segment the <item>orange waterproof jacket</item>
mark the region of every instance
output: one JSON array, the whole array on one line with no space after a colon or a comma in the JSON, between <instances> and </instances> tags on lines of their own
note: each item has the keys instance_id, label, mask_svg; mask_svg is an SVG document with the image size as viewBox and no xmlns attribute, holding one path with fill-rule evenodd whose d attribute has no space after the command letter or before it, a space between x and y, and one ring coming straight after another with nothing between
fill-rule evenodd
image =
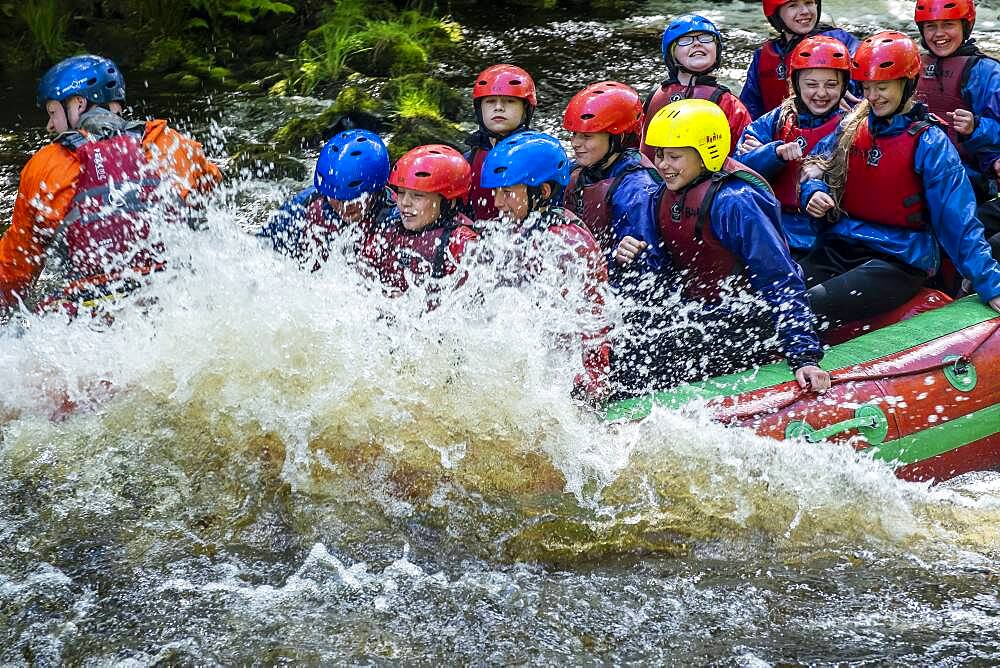
<instances>
[{"instance_id":1,"label":"orange waterproof jacket","mask_svg":"<svg viewBox=\"0 0 1000 668\"><path fill-rule=\"evenodd\" d=\"M0 240L0 308L14 306L19 296L24 297L45 264L47 249L72 204L80 171L80 164L74 151L53 142L42 148L30 159L21 172L19 188L10 226ZM165 120L153 120L146 123L142 144L150 161L158 166L162 178L174 183L181 197L186 198L191 191L208 192L222 179L219 169L206 158L200 143L168 127Z\"/></svg>"}]
</instances>

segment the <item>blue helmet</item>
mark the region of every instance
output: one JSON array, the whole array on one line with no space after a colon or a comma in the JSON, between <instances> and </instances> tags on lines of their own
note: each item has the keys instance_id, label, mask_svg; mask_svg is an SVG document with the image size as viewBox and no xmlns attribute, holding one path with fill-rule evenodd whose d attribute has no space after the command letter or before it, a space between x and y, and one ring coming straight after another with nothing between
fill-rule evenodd
<instances>
[{"instance_id":1,"label":"blue helmet","mask_svg":"<svg viewBox=\"0 0 1000 668\"><path fill-rule=\"evenodd\" d=\"M498 142L488 153L483 163L480 185L484 188L497 188L517 185L538 186L548 182L554 182L564 187L570 182L570 162L563 147L555 137L541 132L528 130L511 135Z\"/></svg>"},{"instance_id":2,"label":"blue helmet","mask_svg":"<svg viewBox=\"0 0 1000 668\"><path fill-rule=\"evenodd\" d=\"M322 195L344 201L351 200L385 187L390 173L390 163L387 149L381 138L369 130L354 129L341 132L330 139L321 150L315 170L314 185Z\"/></svg>"},{"instance_id":3,"label":"blue helmet","mask_svg":"<svg viewBox=\"0 0 1000 668\"><path fill-rule=\"evenodd\" d=\"M39 82L36 103L42 108L47 100L63 101L73 96L80 96L92 103L103 105L116 101L125 102L125 88L124 77L115 63L109 59L94 55L80 55L65 59L48 70Z\"/></svg>"},{"instance_id":4,"label":"blue helmet","mask_svg":"<svg viewBox=\"0 0 1000 668\"><path fill-rule=\"evenodd\" d=\"M664 61L671 70L676 67L671 52L671 46L679 37L695 32L705 32L714 35L716 39L718 50L716 66L718 65L718 58L721 58L722 44L722 36L715 24L708 19L699 15L689 14L677 17L666 26L662 37L661 50Z\"/></svg>"}]
</instances>

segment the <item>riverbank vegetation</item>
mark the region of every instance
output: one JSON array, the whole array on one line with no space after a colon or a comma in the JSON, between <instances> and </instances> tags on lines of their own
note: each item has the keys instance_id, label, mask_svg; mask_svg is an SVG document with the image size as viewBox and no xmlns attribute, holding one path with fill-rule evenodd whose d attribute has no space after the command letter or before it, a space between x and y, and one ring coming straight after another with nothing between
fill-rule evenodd
<instances>
[{"instance_id":1,"label":"riverbank vegetation","mask_svg":"<svg viewBox=\"0 0 1000 668\"><path fill-rule=\"evenodd\" d=\"M179 0L171 3L158 0L27 0L22 4L0 0L0 20L7 33L17 37L0 46L4 75L34 79L42 69L73 53L97 52L115 59L131 79L140 76L154 82L154 87L193 92L236 91L251 95L307 95L336 101L320 116L295 118L251 152L272 151L286 152L318 144L344 126L362 126L393 134L391 149L395 156L422 141L459 142L461 135L455 122L462 110L462 98L431 74L462 40L462 27L427 4L401 1L373 3L362 0Z\"/></svg>"}]
</instances>

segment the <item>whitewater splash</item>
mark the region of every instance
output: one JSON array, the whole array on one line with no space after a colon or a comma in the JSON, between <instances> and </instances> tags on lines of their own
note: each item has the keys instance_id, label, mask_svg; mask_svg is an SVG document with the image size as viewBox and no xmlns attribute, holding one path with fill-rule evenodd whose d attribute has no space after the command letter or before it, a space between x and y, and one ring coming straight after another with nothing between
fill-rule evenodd
<instances>
[{"instance_id":1,"label":"whitewater splash","mask_svg":"<svg viewBox=\"0 0 1000 668\"><path fill-rule=\"evenodd\" d=\"M900 545L975 542L977 549L995 550L996 537L965 529L1000 516L993 497L973 503L896 480L889 469L843 447L778 443L711 423L695 406L683 414L661 410L639 424L607 425L569 396L581 359L571 333L590 324L553 275L531 288L509 286L502 251L493 264L482 264L435 311L418 290L390 300L339 261L305 273L243 232L233 214L213 209L207 231L171 230L170 270L157 274L144 290L108 306L113 320L23 315L0 335L0 365L7 377L0 403L3 477L7 480L9 503L26 497L45 520L30 541L50 544L97 527L132 560L161 559L176 552L213 553L235 543L267 549L338 538L341 546L388 532L403 542L429 531L434 544L481 557L566 563L623 554L686 553L698 545L729 541L772 546Z\"/></svg>"}]
</instances>

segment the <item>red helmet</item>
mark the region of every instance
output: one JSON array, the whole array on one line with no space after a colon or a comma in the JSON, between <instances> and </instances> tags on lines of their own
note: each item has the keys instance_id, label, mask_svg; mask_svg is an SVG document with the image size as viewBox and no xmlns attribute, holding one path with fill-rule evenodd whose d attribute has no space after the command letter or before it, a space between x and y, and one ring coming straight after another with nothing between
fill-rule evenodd
<instances>
[{"instance_id":1,"label":"red helmet","mask_svg":"<svg viewBox=\"0 0 1000 668\"><path fill-rule=\"evenodd\" d=\"M506 64L499 64L490 67L479 74L473 86L473 101L488 96L506 96L525 99L531 107L537 107L536 90L532 77L522 68Z\"/></svg>"},{"instance_id":2,"label":"red helmet","mask_svg":"<svg viewBox=\"0 0 1000 668\"><path fill-rule=\"evenodd\" d=\"M918 25L924 22L932 21L959 20L968 21L967 29L971 31L976 19L976 10L973 0L917 0L914 19Z\"/></svg>"},{"instance_id":3,"label":"red helmet","mask_svg":"<svg viewBox=\"0 0 1000 668\"><path fill-rule=\"evenodd\" d=\"M765 17L770 18L776 14L780 7L792 1L793 0L763 0L763 10Z\"/></svg>"},{"instance_id":4,"label":"red helmet","mask_svg":"<svg viewBox=\"0 0 1000 668\"><path fill-rule=\"evenodd\" d=\"M864 40L857 49L852 62L851 74L853 79L859 81L883 81L899 79L914 79L920 75L921 59L917 45L909 36L897 31L883 31Z\"/></svg>"},{"instance_id":5,"label":"red helmet","mask_svg":"<svg viewBox=\"0 0 1000 668\"><path fill-rule=\"evenodd\" d=\"M790 31L783 21L778 15L778 9L794 0L762 0L763 12L769 23L778 31ZM822 0L816 0L817 24L822 12Z\"/></svg>"},{"instance_id":6,"label":"red helmet","mask_svg":"<svg viewBox=\"0 0 1000 668\"><path fill-rule=\"evenodd\" d=\"M389 185L401 188L439 194L447 201L465 196L470 188L471 180L471 166L458 151L446 145L435 144L416 147L401 157L392 168L388 180Z\"/></svg>"},{"instance_id":7,"label":"red helmet","mask_svg":"<svg viewBox=\"0 0 1000 668\"><path fill-rule=\"evenodd\" d=\"M563 117L563 127L570 132L582 132L586 133L605 132L614 135L620 135L638 132L641 127L643 113L642 102L638 93L628 85L613 81L605 81L589 85L574 96L568 104Z\"/></svg>"},{"instance_id":8,"label":"red helmet","mask_svg":"<svg viewBox=\"0 0 1000 668\"><path fill-rule=\"evenodd\" d=\"M789 67L791 71L813 68L823 68L841 70L851 73L851 57L848 49L840 40L827 36L819 35L805 39L796 46L789 59Z\"/></svg>"}]
</instances>

